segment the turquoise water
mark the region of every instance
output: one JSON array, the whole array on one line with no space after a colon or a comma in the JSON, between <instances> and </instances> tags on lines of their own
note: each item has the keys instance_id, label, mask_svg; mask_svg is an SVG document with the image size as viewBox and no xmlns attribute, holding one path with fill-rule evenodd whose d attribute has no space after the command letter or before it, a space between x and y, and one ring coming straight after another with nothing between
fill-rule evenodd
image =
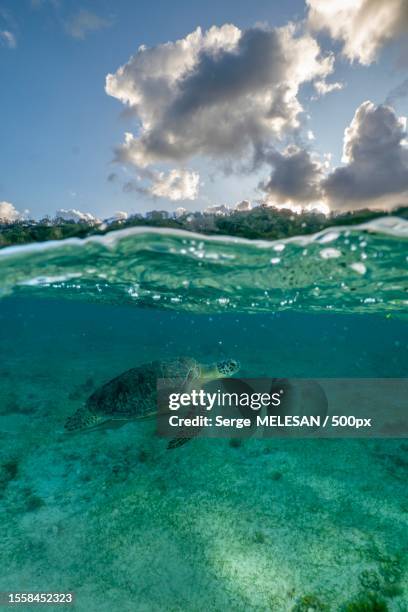
<instances>
[{"instance_id":1,"label":"turquoise water","mask_svg":"<svg viewBox=\"0 0 408 612\"><path fill-rule=\"evenodd\" d=\"M98 386L127 369L151 360L187 354L207 363L228 356L239 358L246 377L406 377L408 358L406 222L389 218L367 228L329 230L313 238L268 243L212 239L183 233L133 230L86 242L75 241L0 251L0 429L1 559L0 590L76 591L75 610L200 611L407 610L408 580L406 554L408 539L408 501L407 494L408 444L403 440L251 440L242 441L200 439L168 452L166 440L155 437L153 422L131 422L119 428L69 435L64 432L64 422Z\"/></svg>"},{"instance_id":2,"label":"turquoise water","mask_svg":"<svg viewBox=\"0 0 408 612\"><path fill-rule=\"evenodd\" d=\"M361 226L327 229L313 236L305 236L272 242L205 236L170 229L132 228L85 240L75 239L3 249L0 253L1 294L53 296L120 304L127 304L200 313L237 312L305 311L310 312L376 313L403 316L407 313L407 253L408 221L394 217L384 217Z\"/></svg>"}]
</instances>

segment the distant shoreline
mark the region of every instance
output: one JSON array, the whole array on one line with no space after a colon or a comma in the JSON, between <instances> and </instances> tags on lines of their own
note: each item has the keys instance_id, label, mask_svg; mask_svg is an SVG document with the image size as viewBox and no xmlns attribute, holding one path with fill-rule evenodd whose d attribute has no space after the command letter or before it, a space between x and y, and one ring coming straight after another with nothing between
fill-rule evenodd
<instances>
[{"instance_id":1,"label":"distant shoreline","mask_svg":"<svg viewBox=\"0 0 408 612\"><path fill-rule=\"evenodd\" d=\"M53 219L46 218L38 221L28 220L21 220L10 223L0 222L0 249L5 247L70 238L83 238L105 234L111 231L135 227L166 228L184 230L211 236L227 236L250 239L276 240L298 236L313 234L330 227L338 226L357 225L382 217L392 215L408 220L408 207L401 207L388 212L370 210L366 209L341 213L337 212L327 215L316 212L295 213L287 209L278 209L270 207L258 207L248 211L234 211L227 215L208 214L199 212L187 213L178 217L163 211L153 211L146 216L134 215L125 220L121 220L94 224L82 221L69 221L57 218Z\"/></svg>"}]
</instances>

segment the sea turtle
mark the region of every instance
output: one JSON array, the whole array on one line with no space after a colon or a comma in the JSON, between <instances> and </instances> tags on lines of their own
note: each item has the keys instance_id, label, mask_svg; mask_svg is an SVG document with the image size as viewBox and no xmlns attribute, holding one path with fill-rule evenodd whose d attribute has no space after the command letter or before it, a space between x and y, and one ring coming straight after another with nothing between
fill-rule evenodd
<instances>
[{"instance_id":1,"label":"sea turtle","mask_svg":"<svg viewBox=\"0 0 408 612\"><path fill-rule=\"evenodd\" d=\"M207 381L231 376L239 370L239 362L233 359L226 359L210 365L201 364L191 357L180 357L174 360L164 361L154 361L131 369L121 374L98 388L88 399L84 405L68 418L65 424L65 429L71 432L92 428L111 421L123 421L147 418L157 414L157 379L166 379L166 384L171 392L175 390L188 392L193 388L198 389Z\"/></svg>"}]
</instances>

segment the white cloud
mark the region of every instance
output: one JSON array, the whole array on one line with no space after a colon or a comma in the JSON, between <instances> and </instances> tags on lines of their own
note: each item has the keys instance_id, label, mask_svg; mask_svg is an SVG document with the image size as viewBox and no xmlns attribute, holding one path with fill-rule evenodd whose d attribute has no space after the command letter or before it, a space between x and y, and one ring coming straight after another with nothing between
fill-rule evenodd
<instances>
[{"instance_id":1,"label":"white cloud","mask_svg":"<svg viewBox=\"0 0 408 612\"><path fill-rule=\"evenodd\" d=\"M66 221L83 222L91 224L99 223L100 221L99 219L90 213L85 213L80 211L76 209L60 209L56 211L56 217Z\"/></svg>"},{"instance_id":2,"label":"white cloud","mask_svg":"<svg viewBox=\"0 0 408 612\"><path fill-rule=\"evenodd\" d=\"M126 211L116 211L113 216L114 219L118 221L123 221L127 220L129 215L128 214Z\"/></svg>"},{"instance_id":3,"label":"white cloud","mask_svg":"<svg viewBox=\"0 0 408 612\"><path fill-rule=\"evenodd\" d=\"M6 201L0 201L0 222L7 223L11 223L18 220L22 218L21 214L14 206L14 205Z\"/></svg>"},{"instance_id":4,"label":"white cloud","mask_svg":"<svg viewBox=\"0 0 408 612\"><path fill-rule=\"evenodd\" d=\"M104 219L104 222L108 224L119 222L123 222L127 220L129 216L127 212L123 211L116 211L112 216L106 219Z\"/></svg>"},{"instance_id":5,"label":"white cloud","mask_svg":"<svg viewBox=\"0 0 408 612\"><path fill-rule=\"evenodd\" d=\"M198 155L224 160L249 154L274 138L280 138L292 129L299 127L299 117L302 107L297 96L302 84L316 80L322 81L333 71L333 56L322 57L317 43L309 34L300 34L293 25L272 29L257 27L242 31L233 25L227 24L221 27L213 27L204 32L199 28L183 39L149 48L141 46L127 63L106 78L106 92L129 107L140 124L137 133L127 133L123 145L117 148L117 160L143 168L158 162L180 161Z\"/></svg>"},{"instance_id":6,"label":"white cloud","mask_svg":"<svg viewBox=\"0 0 408 612\"><path fill-rule=\"evenodd\" d=\"M242 200L235 205L234 209L237 211L250 211L252 208L251 202L248 200Z\"/></svg>"},{"instance_id":7,"label":"white cloud","mask_svg":"<svg viewBox=\"0 0 408 612\"><path fill-rule=\"evenodd\" d=\"M230 214L231 211L229 207L224 205L214 205L207 207L204 211L203 210L204 214L219 216L224 216Z\"/></svg>"},{"instance_id":8,"label":"white cloud","mask_svg":"<svg viewBox=\"0 0 408 612\"><path fill-rule=\"evenodd\" d=\"M189 200L195 200L198 195L200 178L198 173L189 171L184 169L172 169L168 173L160 172L156 174L148 191L153 197L167 198L172 201Z\"/></svg>"},{"instance_id":9,"label":"white cloud","mask_svg":"<svg viewBox=\"0 0 408 612\"><path fill-rule=\"evenodd\" d=\"M406 145L406 117L398 117L390 106L380 105L376 106L369 100L359 106L352 121L345 131L342 162L346 165L336 168L327 178L323 184L326 195L332 206L340 206L349 208L367 206L372 206L385 208L408 202L408 149Z\"/></svg>"},{"instance_id":10,"label":"white cloud","mask_svg":"<svg viewBox=\"0 0 408 612\"><path fill-rule=\"evenodd\" d=\"M381 48L390 41L398 38L407 32L408 26L408 0L306 0L309 7L309 14L308 18L311 28L315 30L326 30L334 38L343 42L343 52L351 61L357 60L362 64L368 65L375 60Z\"/></svg>"},{"instance_id":11,"label":"white cloud","mask_svg":"<svg viewBox=\"0 0 408 612\"><path fill-rule=\"evenodd\" d=\"M314 82L314 87L316 91L319 96L325 95L330 92L343 89L344 85L343 83L337 82L332 83L328 83L324 80L318 80Z\"/></svg>"},{"instance_id":12,"label":"white cloud","mask_svg":"<svg viewBox=\"0 0 408 612\"><path fill-rule=\"evenodd\" d=\"M178 218L179 218L187 214L188 213L187 209L186 209L182 207L178 207L175 211L175 217Z\"/></svg>"},{"instance_id":13,"label":"white cloud","mask_svg":"<svg viewBox=\"0 0 408 612\"><path fill-rule=\"evenodd\" d=\"M265 161L271 165L272 171L269 179L260 184L260 188L267 193L266 202L279 207L288 206L293 210L310 209L324 210L341 208L350 209L364 208L389 209L399 205L408 204L408 152L406 126L406 118L397 116L393 108L385 105L375 105L367 100L358 107L350 124L345 130L344 135L342 165L332 170L330 154L321 159L304 149L291 145L282 152L271 150L265 156Z\"/></svg>"},{"instance_id":14,"label":"white cloud","mask_svg":"<svg viewBox=\"0 0 408 612\"><path fill-rule=\"evenodd\" d=\"M10 31L8 30L3 30L1 31L0 32L0 41L6 46L11 49L15 49L17 47L17 43L15 35Z\"/></svg>"},{"instance_id":15,"label":"white cloud","mask_svg":"<svg viewBox=\"0 0 408 612\"><path fill-rule=\"evenodd\" d=\"M80 10L66 22L65 27L68 34L77 39L84 39L89 32L100 30L112 26L112 21L101 17L96 14L84 9Z\"/></svg>"}]
</instances>

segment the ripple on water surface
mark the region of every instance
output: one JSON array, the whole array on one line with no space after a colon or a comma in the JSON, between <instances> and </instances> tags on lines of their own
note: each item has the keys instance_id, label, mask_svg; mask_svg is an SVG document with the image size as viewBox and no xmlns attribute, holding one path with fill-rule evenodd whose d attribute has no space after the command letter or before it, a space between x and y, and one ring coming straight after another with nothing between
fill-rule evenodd
<instances>
[{"instance_id":1,"label":"ripple on water surface","mask_svg":"<svg viewBox=\"0 0 408 612\"><path fill-rule=\"evenodd\" d=\"M49 297L55 296L117 304L133 303L139 306L184 310L198 313L231 311L248 312L277 311L281 310L381 313L403 317L408 307L407 255L408 221L389 216L358 226L329 228L314 235L294 237L277 241L253 241L230 237L208 236L177 230L140 227L127 229L85 239L71 239L3 249L0 253L0 295L25 294Z\"/></svg>"}]
</instances>

